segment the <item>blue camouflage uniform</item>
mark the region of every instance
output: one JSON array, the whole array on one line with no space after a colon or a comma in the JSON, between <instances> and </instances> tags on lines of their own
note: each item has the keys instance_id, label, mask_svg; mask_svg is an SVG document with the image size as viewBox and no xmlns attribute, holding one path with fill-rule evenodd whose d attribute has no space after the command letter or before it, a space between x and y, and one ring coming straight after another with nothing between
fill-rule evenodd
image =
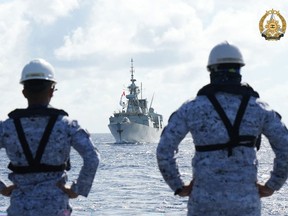
<instances>
[{"instance_id":1,"label":"blue camouflage uniform","mask_svg":"<svg viewBox=\"0 0 288 216\"><path fill-rule=\"evenodd\" d=\"M72 210L70 205L68 196L59 188L55 185L60 182L64 185L67 181L67 175L65 170L61 171L28 173L22 174L13 172L8 175L9 179L16 187L11 194L10 205L7 211L9 216L69 216ZM95 149L89 134L84 129L80 127L77 121L69 119L66 115L59 115L50 135L49 140L42 156L41 162L50 165L58 165L67 163L71 148L72 147L80 154L83 160L83 165L80 171L77 181L74 181L71 188L77 194L87 197L92 185L99 162L99 153ZM13 165L22 166L28 166L23 150L17 135L13 119L9 118L0 124L0 147L5 148L8 158ZM20 119L25 135L27 141L32 154L34 157L45 128L47 124L49 117L45 116L36 116L34 117L24 117ZM0 180L0 191L5 187L4 182Z\"/></svg>"},{"instance_id":2,"label":"blue camouflage uniform","mask_svg":"<svg viewBox=\"0 0 288 216\"><path fill-rule=\"evenodd\" d=\"M194 185L188 201L188 215L191 216L257 216L261 215L261 205L257 187L256 188L257 176L257 167L256 148L242 146L238 146L232 149L231 155L227 154L227 149L223 149L212 151L195 151L192 161ZM206 96L200 95L194 99L183 104L176 112L172 114L167 125L162 134L157 150L157 158L160 171L167 184L174 191L183 187L184 183L181 179L176 158L178 147L182 139L190 132L192 136L195 147L228 142L230 138L224 125L214 107ZM239 132L240 135L248 135L257 137L263 133L269 140L271 147L275 154L274 166L266 185L273 190L279 190L285 182L287 178L288 168L288 135L286 127L281 121L279 115L271 109L266 103L255 97L250 97L248 104L240 125ZM230 121L234 122L237 111L240 105L242 96L218 91L215 95Z\"/></svg>"}]
</instances>

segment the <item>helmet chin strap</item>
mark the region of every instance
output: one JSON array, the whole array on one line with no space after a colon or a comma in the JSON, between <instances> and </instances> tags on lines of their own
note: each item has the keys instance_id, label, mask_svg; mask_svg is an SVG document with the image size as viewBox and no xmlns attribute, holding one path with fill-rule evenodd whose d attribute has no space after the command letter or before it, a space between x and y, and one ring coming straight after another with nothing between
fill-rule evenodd
<instances>
[{"instance_id":1,"label":"helmet chin strap","mask_svg":"<svg viewBox=\"0 0 288 216\"><path fill-rule=\"evenodd\" d=\"M242 77L240 73L230 72L228 72L224 70L223 71L221 70L222 71L211 72L210 75L210 80L211 84L229 85L232 84L240 84L242 79Z\"/></svg>"}]
</instances>

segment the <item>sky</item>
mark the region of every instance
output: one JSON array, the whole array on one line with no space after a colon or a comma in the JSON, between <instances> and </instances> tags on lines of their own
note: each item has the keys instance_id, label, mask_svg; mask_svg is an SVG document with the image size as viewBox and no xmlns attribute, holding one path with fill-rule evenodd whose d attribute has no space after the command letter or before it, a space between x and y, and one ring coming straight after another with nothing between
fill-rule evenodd
<instances>
[{"instance_id":1,"label":"sky","mask_svg":"<svg viewBox=\"0 0 288 216\"><path fill-rule=\"evenodd\" d=\"M181 106L186 101L194 98L198 90L209 82L209 74L206 69L209 53L216 44L226 41L237 46L241 51L246 65L241 69L242 81L249 83L272 108L281 114L284 123L288 125L288 32L279 41L268 41L261 37L259 29L259 20L270 9L278 10L288 23L288 1L246 0L239 1L228 0L110 0L0 0L0 73L1 105L0 120L6 119L8 113L16 108L27 108L27 102L22 93L22 87L19 83L22 69L33 58L43 58L55 67L58 91L55 92L51 102L52 106L66 110L71 118L78 120L79 124L91 133L109 133L108 125L110 116L116 111L120 110L119 100L122 93L130 83L130 62L132 57L134 64L136 84L142 85L142 95L150 104L154 95L152 106L158 114L162 114L166 124L171 113Z\"/></svg>"}]
</instances>

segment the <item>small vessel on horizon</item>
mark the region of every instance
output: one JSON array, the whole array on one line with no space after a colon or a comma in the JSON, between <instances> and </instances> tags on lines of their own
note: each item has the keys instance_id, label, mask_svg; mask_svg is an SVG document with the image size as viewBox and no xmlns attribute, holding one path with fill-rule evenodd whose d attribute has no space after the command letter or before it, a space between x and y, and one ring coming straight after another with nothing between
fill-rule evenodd
<instances>
[{"instance_id":1,"label":"small vessel on horizon","mask_svg":"<svg viewBox=\"0 0 288 216\"><path fill-rule=\"evenodd\" d=\"M160 136L163 129L163 116L154 112L152 105L154 95L153 95L149 109L147 99L142 99L142 84L141 89L135 84L136 80L134 77L134 72L133 59L131 59L131 80L130 78L131 84L128 86L129 94L126 95L124 90L120 98L120 105L122 106L122 110L114 113L109 119L109 123L108 126L112 134L116 141L115 143L154 143L159 141ZM123 101L123 97L126 97L127 101ZM139 100L138 96L141 92L141 97Z\"/></svg>"}]
</instances>

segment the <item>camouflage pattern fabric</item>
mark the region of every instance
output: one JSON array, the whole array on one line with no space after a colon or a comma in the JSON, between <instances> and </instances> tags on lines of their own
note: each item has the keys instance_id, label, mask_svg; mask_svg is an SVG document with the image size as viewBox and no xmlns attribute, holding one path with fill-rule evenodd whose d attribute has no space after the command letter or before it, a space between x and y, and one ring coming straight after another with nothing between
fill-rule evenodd
<instances>
[{"instance_id":1,"label":"camouflage pattern fabric","mask_svg":"<svg viewBox=\"0 0 288 216\"><path fill-rule=\"evenodd\" d=\"M253 216L257 216L261 215L261 203L256 185L257 179L257 165L256 148L240 146L233 149L232 154L229 158L227 150L223 150L200 152L195 152L192 161L192 170L194 182L193 189L188 202L188 216L228 216L238 215ZM176 112L172 114L167 125L162 134L157 150L157 159L160 171L167 184L174 191L182 187L184 183L181 177L176 159L179 144L184 137L190 132L195 146L225 143L229 142L229 136L225 127L217 112L206 96L198 96L193 100L189 101L182 105ZM256 136L263 134L267 137L275 154L274 166L269 179L267 180L266 185L272 189L279 190L286 181L288 172L288 133L286 127L281 121L278 114L269 108L267 104L259 99L251 97L248 104L240 126L240 135L249 135ZM226 93L217 93L216 97L224 110L231 123L233 123L241 101L241 96L234 95Z\"/></svg>"},{"instance_id":2,"label":"camouflage pattern fabric","mask_svg":"<svg viewBox=\"0 0 288 216\"><path fill-rule=\"evenodd\" d=\"M7 211L9 216L69 216L72 210L70 205L68 196L56 186L59 181L63 183L67 182L67 177L66 170L62 172L51 172L19 174L9 173L9 179L18 187L11 193L10 205ZM58 116L40 163L52 165L59 165L65 163L69 157L71 146L78 152L83 159L83 165L81 169L77 180L73 182L72 187L73 191L80 195L87 197L92 185L99 162L99 154L94 147L89 134L78 125L77 121L71 120L65 116ZM12 119L8 119L0 124L0 147L5 148L8 158L14 165L21 166L28 166L27 162L17 135L15 127ZM24 130L27 141L34 157L45 128L47 124L49 117L26 117L21 119L21 123ZM4 182L0 180L0 190L5 186ZM81 161L71 161L73 169L73 163L81 163Z\"/></svg>"}]
</instances>

